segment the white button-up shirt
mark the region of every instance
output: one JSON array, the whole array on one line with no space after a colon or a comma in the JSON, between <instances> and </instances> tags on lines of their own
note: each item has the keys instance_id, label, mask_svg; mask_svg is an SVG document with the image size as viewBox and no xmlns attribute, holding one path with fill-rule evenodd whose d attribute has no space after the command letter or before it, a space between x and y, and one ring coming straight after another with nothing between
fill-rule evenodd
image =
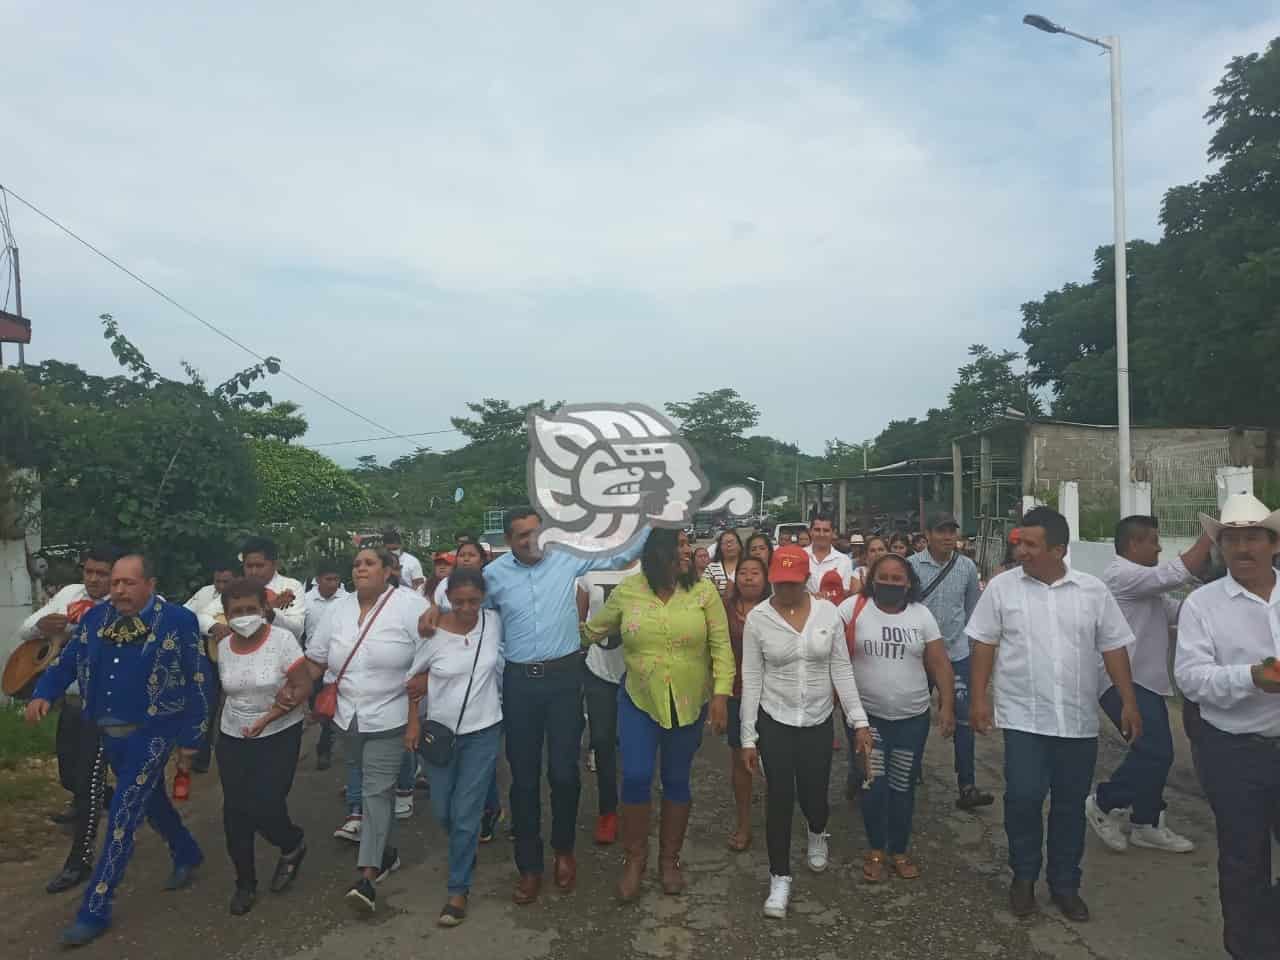
<instances>
[{"instance_id":1,"label":"white button-up shirt","mask_svg":"<svg viewBox=\"0 0 1280 960\"><path fill-rule=\"evenodd\" d=\"M494 610L482 610L480 619L472 631L464 636L440 628L428 639L415 659L411 673L428 673L427 718L443 724L458 735L484 730L502 721L501 695L504 663L501 616Z\"/></svg>"},{"instance_id":2,"label":"white button-up shirt","mask_svg":"<svg viewBox=\"0 0 1280 960\"><path fill-rule=\"evenodd\" d=\"M335 724L345 732L356 719L361 733L370 733L395 729L408 722L409 701L405 687L415 659L425 644L418 632L418 619L429 608L425 599L408 589L393 589L354 656L339 683ZM353 650L366 625L359 622L358 594L350 593L335 602L308 643L306 655L309 660L326 667L326 681L337 676ZM366 616L366 622L373 614L376 605Z\"/></svg>"},{"instance_id":3,"label":"white button-up shirt","mask_svg":"<svg viewBox=\"0 0 1280 960\"><path fill-rule=\"evenodd\" d=\"M1189 699L1199 704L1203 719L1224 732L1280 737L1280 694L1265 693L1254 685L1250 668L1269 657L1280 657L1280 581L1273 588L1268 602L1247 590L1229 575L1197 589L1184 601L1179 615L1177 648L1174 670L1178 686Z\"/></svg>"},{"instance_id":4,"label":"white button-up shirt","mask_svg":"<svg viewBox=\"0 0 1280 960\"><path fill-rule=\"evenodd\" d=\"M815 726L825 721L834 710L833 685L839 696L847 723L854 728L869 726L858 692L844 634L844 626L835 606L825 599L815 597L810 600L810 613L801 632L797 632L768 601L756 605L746 617L743 635L741 726L741 738L744 748L757 745L757 709L764 709L776 722L795 727Z\"/></svg>"},{"instance_id":5,"label":"white button-up shirt","mask_svg":"<svg viewBox=\"0 0 1280 960\"><path fill-rule=\"evenodd\" d=\"M1066 738L1096 738L1099 727L1097 702L1100 694L1096 664L1097 655L1131 645L1134 637L1118 605L1100 579L1070 568L1053 585L1045 584L1016 567L992 579L981 596L965 631L976 642L998 647L993 679L996 726L1006 729Z\"/></svg>"},{"instance_id":6,"label":"white button-up shirt","mask_svg":"<svg viewBox=\"0 0 1280 960\"><path fill-rule=\"evenodd\" d=\"M1134 683L1162 696L1170 696L1173 692L1169 674L1169 628L1177 619L1179 603L1175 598L1165 596L1168 592L1195 581L1179 556L1156 566L1145 566L1116 555L1103 572L1103 581L1116 599L1135 637L1135 642L1130 651L1131 669ZM1113 684L1099 659L1099 690L1105 692Z\"/></svg>"},{"instance_id":7,"label":"white button-up shirt","mask_svg":"<svg viewBox=\"0 0 1280 960\"><path fill-rule=\"evenodd\" d=\"M416 589L414 585L416 581L425 580L422 564L417 557L403 550L398 557L400 563L403 585L412 589Z\"/></svg>"},{"instance_id":8,"label":"white button-up shirt","mask_svg":"<svg viewBox=\"0 0 1280 960\"><path fill-rule=\"evenodd\" d=\"M849 556L838 551L833 546L822 560L817 559L812 544L803 548L809 558L810 566L810 572L807 588L810 593L818 593L822 577L828 572L834 570L840 574L843 589L848 590L853 574L852 560Z\"/></svg>"},{"instance_id":9,"label":"white button-up shirt","mask_svg":"<svg viewBox=\"0 0 1280 960\"><path fill-rule=\"evenodd\" d=\"M320 593L318 587L314 587L304 596L304 633L307 638L313 636L319 628L320 622L338 600L347 595L345 588L340 583L335 593L328 598L323 597Z\"/></svg>"}]
</instances>

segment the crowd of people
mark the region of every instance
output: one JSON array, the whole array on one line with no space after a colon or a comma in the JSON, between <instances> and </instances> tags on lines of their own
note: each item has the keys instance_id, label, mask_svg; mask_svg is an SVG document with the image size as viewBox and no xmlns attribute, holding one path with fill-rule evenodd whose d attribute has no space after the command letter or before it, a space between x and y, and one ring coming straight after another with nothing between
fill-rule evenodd
<instances>
[{"instance_id":1,"label":"crowd of people","mask_svg":"<svg viewBox=\"0 0 1280 960\"><path fill-rule=\"evenodd\" d=\"M1127 516L1115 528L1115 558L1100 579L1070 566L1067 520L1046 506L1025 513L1001 570L984 583L951 515L934 515L919 534L841 536L822 512L790 543L724 529L708 549L675 529L646 530L621 552L595 559L538 547L539 515L530 507L507 512L501 556L473 537L434 557L430 577L393 530L361 546L352 561L321 560L306 585L279 573L274 542L254 536L182 607L160 596L147 554L99 546L85 553L82 583L62 590L24 624L23 636L63 637L62 651L39 678L26 713L36 723L60 702L57 737L60 780L72 795L73 846L49 892L88 884L64 943L87 944L110 926L113 900L144 818L166 838L173 864L166 889L188 886L205 856L170 801L164 770L176 753L175 799L217 757L226 847L236 876L229 912L247 914L258 898L253 846L259 833L279 854L268 888L277 895L291 888L308 850L288 807L307 713L320 725L315 764L325 770L340 739L346 766L346 817L334 835L359 844L347 899L362 912L376 910L378 882L400 866L395 823L413 814L414 786L428 787L432 812L447 834L448 883L438 923L453 927L465 921L477 854L503 817L498 780L501 753L507 766L517 905L538 901L547 868L541 776L549 778L551 881L564 894L577 887L576 835L583 731L599 788L594 841L623 847L618 897L634 900L647 878L655 777L659 778L658 880L665 895L685 891L681 854L689 827L695 759L707 730L728 738L735 817L725 842L736 853L751 849L753 780L764 774L768 917L786 917L793 883L791 822L797 804L807 824L804 863L815 874L827 868L830 777L834 752L848 742L850 800L859 806L865 833L864 882L917 881L923 873L911 850L916 787L931 726L954 741L955 807L974 811L995 801L977 782L976 737L1001 729L1011 912L1033 914L1042 873L1054 905L1073 922L1090 918L1080 893L1086 830L1118 853L1132 845L1177 854L1194 847L1168 824L1163 795L1174 752L1169 716L1171 630L1178 626L1173 672L1186 704L1183 720L1217 824L1224 941L1233 958L1280 956L1280 915L1275 911L1269 846L1280 812L1280 599L1273 562L1280 547L1280 515L1246 494L1231 497L1192 548L1162 564L1156 519ZM1130 743L1123 762L1094 788L1100 710ZM95 842L103 806L107 822L101 854ZM80 709L64 697L76 685Z\"/></svg>"}]
</instances>

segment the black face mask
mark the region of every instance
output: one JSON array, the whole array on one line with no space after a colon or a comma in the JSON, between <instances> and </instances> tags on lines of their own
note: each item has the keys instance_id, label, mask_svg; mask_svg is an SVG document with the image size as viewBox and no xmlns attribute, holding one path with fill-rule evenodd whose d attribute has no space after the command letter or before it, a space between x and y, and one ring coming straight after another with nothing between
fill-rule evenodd
<instances>
[{"instance_id":1,"label":"black face mask","mask_svg":"<svg viewBox=\"0 0 1280 960\"><path fill-rule=\"evenodd\" d=\"M907 585L894 584L874 583L874 597L883 607L896 608L904 606L907 596Z\"/></svg>"}]
</instances>

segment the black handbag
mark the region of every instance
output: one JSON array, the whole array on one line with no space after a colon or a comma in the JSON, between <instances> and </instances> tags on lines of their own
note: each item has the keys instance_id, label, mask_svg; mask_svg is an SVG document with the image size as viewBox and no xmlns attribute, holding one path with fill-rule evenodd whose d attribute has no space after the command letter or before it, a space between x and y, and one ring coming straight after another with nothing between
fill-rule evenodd
<instances>
[{"instance_id":1,"label":"black handbag","mask_svg":"<svg viewBox=\"0 0 1280 960\"><path fill-rule=\"evenodd\" d=\"M421 740L421 752L425 760L430 764L437 767L448 767L452 764L457 733L439 721L428 720L423 729ZM460 727L474 680L474 676L483 639L486 612L482 609L481 614L479 637L468 683L455 727Z\"/></svg>"}]
</instances>

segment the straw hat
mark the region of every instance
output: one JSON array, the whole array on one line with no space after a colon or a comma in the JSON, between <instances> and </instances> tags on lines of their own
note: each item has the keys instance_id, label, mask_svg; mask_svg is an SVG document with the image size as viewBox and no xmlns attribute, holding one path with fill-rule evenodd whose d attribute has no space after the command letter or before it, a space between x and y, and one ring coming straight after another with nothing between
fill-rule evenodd
<instances>
[{"instance_id":1,"label":"straw hat","mask_svg":"<svg viewBox=\"0 0 1280 960\"><path fill-rule=\"evenodd\" d=\"M1248 493L1238 493L1230 496L1223 505L1220 519L1216 520L1205 514L1200 514L1199 518L1203 531L1216 543L1225 528L1257 528L1268 529L1280 535L1280 510L1272 511L1260 500Z\"/></svg>"}]
</instances>

